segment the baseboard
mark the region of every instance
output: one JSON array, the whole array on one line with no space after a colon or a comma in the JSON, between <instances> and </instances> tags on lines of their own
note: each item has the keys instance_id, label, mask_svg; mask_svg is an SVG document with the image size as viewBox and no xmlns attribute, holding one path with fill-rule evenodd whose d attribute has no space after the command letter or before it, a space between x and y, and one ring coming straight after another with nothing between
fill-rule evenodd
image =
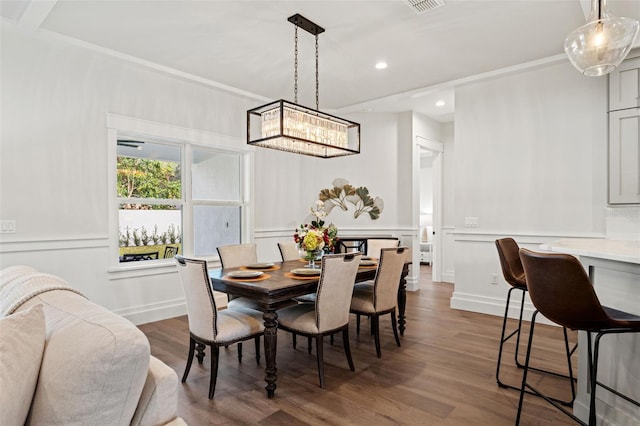
<instances>
[{"instance_id":1,"label":"baseboard","mask_svg":"<svg viewBox=\"0 0 640 426\"><path fill-rule=\"evenodd\" d=\"M451 283L455 283L455 273L452 271L448 271L441 274L441 280L442 282Z\"/></svg>"},{"instance_id":2,"label":"baseboard","mask_svg":"<svg viewBox=\"0 0 640 426\"><path fill-rule=\"evenodd\" d=\"M148 323L162 320L179 316L186 315L187 311L186 304L184 299L175 299L166 301L154 303L146 305L127 308L113 311L115 313L127 319L136 325Z\"/></svg>"},{"instance_id":3,"label":"baseboard","mask_svg":"<svg viewBox=\"0 0 640 426\"><path fill-rule=\"evenodd\" d=\"M490 297L474 294L462 293L454 291L450 303L450 308L455 309L502 317L505 310L506 298L500 298ZM518 319L520 306L520 300L511 300L508 316L509 318ZM523 320L530 321L535 309L529 301L525 301L523 313ZM558 325L539 314L535 322L548 325Z\"/></svg>"}]
</instances>

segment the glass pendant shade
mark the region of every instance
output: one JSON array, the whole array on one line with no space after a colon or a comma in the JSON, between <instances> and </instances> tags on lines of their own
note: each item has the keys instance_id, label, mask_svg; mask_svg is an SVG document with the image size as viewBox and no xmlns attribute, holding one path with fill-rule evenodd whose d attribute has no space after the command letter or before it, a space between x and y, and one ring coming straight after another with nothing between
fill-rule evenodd
<instances>
[{"instance_id":1,"label":"glass pendant shade","mask_svg":"<svg viewBox=\"0 0 640 426\"><path fill-rule=\"evenodd\" d=\"M283 100L279 100L247 111L247 126L248 144L284 151L324 158L328 158L356 154L360 153L360 125L356 123L296 104Z\"/></svg>"},{"instance_id":2,"label":"glass pendant shade","mask_svg":"<svg viewBox=\"0 0 640 426\"><path fill-rule=\"evenodd\" d=\"M629 52L638 33L640 26L637 20L626 18L619 18L612 15L606 8L606 0L593 0L591 13L588 23L574 30L565 40L564 48L572 64L583 74L589 76L600 76L611 72L622 62Z\"/></svg>"}]
</instances>

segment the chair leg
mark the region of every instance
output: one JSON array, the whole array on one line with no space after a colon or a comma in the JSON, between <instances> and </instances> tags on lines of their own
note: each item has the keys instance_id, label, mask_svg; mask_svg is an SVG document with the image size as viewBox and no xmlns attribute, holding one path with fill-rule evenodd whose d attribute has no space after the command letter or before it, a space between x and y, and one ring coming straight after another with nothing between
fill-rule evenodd
<instances>
[{"instance_id":1,"label":"chair leg","mask_svg":"<svg viewBox=\"0 0 640 426\"><path fill-rule=\"evenodd\" d=\"M517 364L517 352L519 344L519 340L521 325L524 302L524 293L522 299L520 313L521 314L519 319L518 328L505 337L506 328L511 295L513 291L517 289L516 287L511 287L508 292L503 319L503 322L497 361L496 374L496 378L497 384L501 387L517 389L515 386L504 384L500 379L500 369L504 343L516 334L517 334L517 341L515 358Z\"/></svg>"},{"instance_id":2,"label":"chair leg","mask_svg":"<svg viewBox=\"0 0 640 426\"><path fill-rule=\"evenodd\" d=\"M318 371L320 383L320 387L323 388L325 387L324 380L324 375L323 352L323 336L319 334L316 338L316 347L317 361Z\"/></svg>"},{"instance_id":3,"label":"chair leg","mask_svg":"<svg viewBox=\"0 0 640 426\"><path fill-rule=\"evenodd\" d=\"M239 342L237 345L238 362L241 363L242 359L242 342Z\"/></svg>"},{"instance_id":4,"label":"chair leg","mask_svg":"<svg viewBox=\"0 0 640 426\"><path fill-rule=\"evenodd\" d=\"M351 371L355 371L355 367L354 366L350 349L349 334L348 324L343 330L343 344L348 363Z\"/></svg>"},{"instance_id":5,"label":"chair leg","mask_svg":"<svg viewBox=\"0 0 640 426\"><path fill-rule=\"evenodd\" d=\"M189 350L187 362L184 373L182 378L182 382L183 384L186 380L191 367L194 355L196 342L195 341L192 337L190 337Z\"/></svg>"},{"instance_id":6,"label":"chair leg","mask_svg":"<svg viewBox=\"0 0 640 426\"><path fill-rule=\"evenodd\" d=\"M360 333L360 314L356 314L356 332L358 336Z\"/></svg>"},{"instance_id":7,"label":"chair leg","mask_svg":"<svg viewBox=\"0 0 640 426\"><path fill-rule=\"evenodd\" d=\"M333 346L334 344L334 336L332 333L330 336L330 345Z\"/></svg>"},{"instance_id":8,"label":"chair leg","mask_svg":"<svg viewBox=\"0 0 640 426\"><path fill-rule=\"evenodd\" d=\"M203 360L205 356L205 345L201 343L196 343L196 350L197 352L196 357L200 366L203 362Z\"/></svg>"},{"instance_id":9,"label":"chair leg","mask_svg":"<svg viewBox=\"0 0 640 426\"><path fill-rule=\"evenodd\" d=\"M308 337L308 342L307 340L308 346L308 353L310 356L312 349L312 338L310 337Z\"/></svg>"},{"instance_id":10,"label":"chair leg","mask_svg":"<svg viewBox=\"0 0 640 426\"><path fill-rule=\"evenodd\" d=\"M212 345L211 350L212 354L211 355L211 372L209 390L209 399L212 399L214 395L217 379L218 366L219 354L219 347Z\"/></svg>"},{"instance_id":11,"label":"chair leg","mask_svg":"<svg viewBox=\"0 0 640 426\"><path fill-rule=\"evenodd\" d=\"M590 382L590 399L589 420L588 422L589 426L596 426L596 409L595 402L596 398L597 378L598 357L599 349L599 342L600 334L596 335L595 346L592 353L591 333L587 332L589 358L590 362L589 376Z\"/></svg>"},{"instance_id":12,"label":"chair leg","mask_svg":"<svg viewBox=\"0 0 640 426\"><path fill-rule=\"evenodd\" d=\"M523 374L517 413L515 425L518 426L520 423L522 409L525 391L527 385L526 378L527 380L528 369L530 358L533 338L536 316L537 318L538 311L536 310L533 315L531 319L530 331L527 349L525 359L524 369Z\"/></svg>"},{"instance_id":13,"label":"chair leg","mask_svg":"<svg viewBox=\"0 0 640 426\"><path fill-rule=\"evenodd\" d=\"M297 337L296 333L292 333L292 339L293 349L296 349L297 341Z\"/></svg>"},{"instance_id":14,"label":"chair leg","mask_svg":"<svg viewBox=\"0 0 640 426\"><path fill-rule=\"evenodd\" d=\"M372 315L371 318L372 329L373 331L375 343L377 358L381 358L380 336L379 329L379 316L377 315Z\"/></svg>"},{"instance_id":15,"label":"chair leg","mask_svg":"<svg viewBox=\"0 0 640 426\"><path fill-rule=\"evenodd\" d=\"M397 327L397 322L395 308L391 313L392 327L395 339L398 347L401 347L401 344L399 338Z\"/></svg>"},{"instance_id":16,"label":"chair leg","mask_svg":"<svg viewBox=\"0 0 640 426\"><path fill-rule=\"evenodd\" d=\"M256 361L258 365L260 362L260 336L256 336L255 339L255 345Z\"/></svg>"}]
</instances>

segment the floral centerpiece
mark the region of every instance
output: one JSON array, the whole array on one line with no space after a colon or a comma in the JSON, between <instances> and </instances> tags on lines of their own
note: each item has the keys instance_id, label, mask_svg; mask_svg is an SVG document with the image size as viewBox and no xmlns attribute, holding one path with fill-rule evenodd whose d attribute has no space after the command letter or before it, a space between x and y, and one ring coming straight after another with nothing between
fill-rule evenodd
<instances>
[{"instance_id":1,"label":"floral centerpiece","mask_svg":"<svg viewBox=\"0 0 640 426\"><path fill-rule=\"evenodd\" d=\"M303 224L295 230L294 239L300 250L305 252L304 258L309 261L309 267L315 267L315 260L319 258L323 253L333 253L338 240L338 228L332 223L325 227L325 221L323 220L327 214L324 209L324 202L319 200L316 204L316 208L310 207L310 213L314 218L310 224Z\"/></svg>"}]
</instances>

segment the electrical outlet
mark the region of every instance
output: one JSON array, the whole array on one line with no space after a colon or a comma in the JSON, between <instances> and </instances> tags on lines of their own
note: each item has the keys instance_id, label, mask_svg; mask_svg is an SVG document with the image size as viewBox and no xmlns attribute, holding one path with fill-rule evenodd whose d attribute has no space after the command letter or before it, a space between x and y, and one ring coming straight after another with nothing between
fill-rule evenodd
<instances>
[{"instance_id":1,"label":"electrical outlet","mask_svg":"<svg viewBox=\"0 0 640 426\"><path fill-rule=\"evenodd\" d=\"M1 220L0 223L0 233L15 233L16 231L16 221L14 220Z\"/></svg>"},{"instance_id":2,"label":"electrical outlet","mask_svg":"<svg viewBox=\"0 0 640 426\"><path fill-rule=\"evenodd\" d=\"M498 275L496 274L492 274L491 277L491 281L490 281L492 285L497 285L498 283Z\"/></svg>"}]
</instances>

